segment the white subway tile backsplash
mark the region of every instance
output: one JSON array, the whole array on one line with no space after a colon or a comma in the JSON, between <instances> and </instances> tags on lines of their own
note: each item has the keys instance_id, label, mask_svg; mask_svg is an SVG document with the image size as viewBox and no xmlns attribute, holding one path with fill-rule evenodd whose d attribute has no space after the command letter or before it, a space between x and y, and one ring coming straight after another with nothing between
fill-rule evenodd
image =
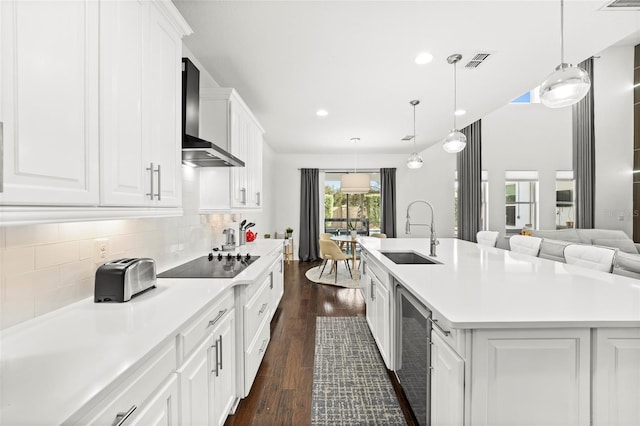
<instances>
[{"instance_id":1,"label":"white subway tile backsplash","mask_svg":"<svg viewBox=\"0 0 640 426\"><path fill-rule=\"evenodd\" d=\"M95 254L94 252L95 248L95 240L91 239L92 240L82 240L78 241L79 260L93 259Z\"/></svg>"},{"instance_id":2,"label":"white subway tile backsplash","mask_svg":"<svg viewBox=\"0 0 640 426\"><path fill-rule=\"evenodd\" d=\"M35 245L51 243L57 242L60 239L59 224L39 224L41 225L6 227L5 229L5 243L7 247L14 247Z\"/></svg>"},{"instance_id":3,"label":"white subway tile backsplash","mask_svg":"<svg viewBox=\"0 0 640 426\"><path fill-rule=\"evenodd\" d=\"M94 263L92 259L87 259L79 261L63 264L59 266L59 279L62 285L68 285L74 282L94 277L97 266Z\"/></svg>"},{"instance_id":4,"label":"white subway tile backsplash","mask_svg":"<svg viewBox=\"0 0 640 426\"><path fill-rule=\"evenodd\" d=\"M60 241L69 241L95 238L98 233L97 229L100 223L96 222L76 222L74 223L63 223L59 224L60 232Z\"/></svg>"},{"instance_id":5,"label":"white subway tile backsplash","mask_svg":"<svg viewBox=\"0 0 640 426\"><path fill-rule=\"evenodd\" d=\"M44 245L40 246L36 246L35 251L36 268L43 268L54 265L59 265L64 263L76 261L80 259L79 250L79 242L75 241L61 243Z\"/></svg>"},{"instance_id":6,"label":"white subway tile backsplash","mask_svg":"<svg viewBox=\"0 0 640 426\"><path fill-rule=\"evenodd\" d=\"M17 248L6 248L0 256L2 260L2 274L6 276L23 273L34 270L35 268L35 251L34 247L21 247Z\"/></svg>"}]
</instances>

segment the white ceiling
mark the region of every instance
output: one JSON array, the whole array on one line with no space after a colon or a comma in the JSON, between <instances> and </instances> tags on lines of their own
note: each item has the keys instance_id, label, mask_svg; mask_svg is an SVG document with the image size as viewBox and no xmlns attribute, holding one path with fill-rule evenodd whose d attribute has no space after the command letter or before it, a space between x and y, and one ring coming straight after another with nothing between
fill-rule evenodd
<instances>
[{"instance_id":1,"label":"white ceiling","mask_svg":"<svg viewBox=\"0 0 640 426\"><path fill-rule=\"evenodd\" d=\"M453 67L445 60L450 54L459 53L464 57L458 67L458 107L468 110L467 115L457 118L457 127L461 128L497 109L521 94L539 85L560 61L560 12L559 1L254 1L173 0L194 31L184 42L221 87L234 87L249 105L266 132L265 139L277 152L318 153L335 152L339 155L353 152L352 137L362 138L357 150L375 153L411 153L411 142L401 141L402 137L413 133L413 110L409 100L418 99L416 132L419 151L439 142L453 125ZM633 44L640 40L640 11L599 11L609 1L593 0L570 0L565 3L565 62L577 63L624 39L624 43ZM477 69L469 70L462 67L477 52L489 52L493 55ZM435 57L431 63L419 66L414 63L415 55L427 50ZM323 118L316 117L316 110L325 108L330 114Z\"/></svg>"}]
</instances>

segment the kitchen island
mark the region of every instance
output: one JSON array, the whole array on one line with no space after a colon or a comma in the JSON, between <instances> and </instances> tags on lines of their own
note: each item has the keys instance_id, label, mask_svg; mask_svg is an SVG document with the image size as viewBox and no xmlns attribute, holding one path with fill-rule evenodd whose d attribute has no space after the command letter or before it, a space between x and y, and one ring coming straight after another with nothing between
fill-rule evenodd
<instances>
[{"instance_id":1,"label":"kitchen island","mask_svg":"<svg viewBox=\"0 0 640 426\"><path fill-rule=\"evenodd\" d=\"M640 290L640 281L453 239L440 239L434 264L396 264L381 253L407 251L429 257L429 239L386 239L360 238L365 266L365 275L362 281L368 312L371 304L375 312L372 331L389 368L396 370L402 367L397 349L400 344L396 294L403 287L432 313L431 364L430 407L432 424L501 425L535 424L588 425L640 424Z\"/></svg>"},{"instance_id":2,"label":"kitchen island","mask_svg":"<svg viewBox=\"0 0 640 426\"><path fill-rule=\"evenodd\" d=\"M192 360L198 361L198 345L204 345L204 356L202 357L205 373L210 371L206 366L215 361L215 377L232 367L233 374L225 385L232 401L245 396L262 357L247 358L254 354L263 355L268 343L269 323L281 294L282 240L262 240L240 247L235 253L261 257L232 279L158 279L157 286L125 303L95 303L91 297L2 331L0 340L1 396L0 425L112 424L114 420L125 420L124 414L130 410L131 418L125 424L154 424L162 418L165 424L197 424L196 412L209 412L207 395L194 395L204 401L186 401L184 390L193 384L190 380L197 376L187 369ZM260 321L253 325L252 336L246 335L247 323L252 321L246 311L252 300L261 302ZM231 345L221 343L214 351L208 348L217 344L218 332L209 337L206 333L218 331L218 324L225 323L230 326L223 330L233 336ZM235 360L222 359L222 347ZM228 406L219 415L223 422L228 413ZM254 352L244 350L250 343L257 347ZM264 292L266 303L256 297ZM208 390L205 376L204 391ZM115 413L124 415L118 419Z\"/></svg>"}]
</instances>

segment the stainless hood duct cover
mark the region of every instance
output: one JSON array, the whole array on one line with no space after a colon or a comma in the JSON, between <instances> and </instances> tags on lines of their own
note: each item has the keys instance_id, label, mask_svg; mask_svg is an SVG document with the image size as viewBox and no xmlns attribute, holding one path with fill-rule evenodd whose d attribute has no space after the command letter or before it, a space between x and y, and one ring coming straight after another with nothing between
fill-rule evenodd
<instances>
[{"instance_id":1,"label":"stainless hood duct cover","mask_svg":"<svg viewBox=\"0 0 640 426\"><path fill-rule=\"evenodd\" d=\"M199 71L195 65L187 58L182 58L183 67L182 74L182 161L200 167L244 167L245 163L239 159L213 143L199 138Z\"/></svg>"}]
</instances>

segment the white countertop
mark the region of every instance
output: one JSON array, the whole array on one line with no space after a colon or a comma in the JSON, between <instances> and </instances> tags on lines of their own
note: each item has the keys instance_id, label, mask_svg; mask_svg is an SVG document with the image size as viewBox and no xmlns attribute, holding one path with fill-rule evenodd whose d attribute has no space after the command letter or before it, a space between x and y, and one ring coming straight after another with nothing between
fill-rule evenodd
<instances>
[{"instance_id":1,"label":"white countertop","mask_svg":"<svg viewBox=\"0 0 640 426\"><path fill-rule=\"evenodd\" d=\"M452 328L596 327L640 327L640 280L596 271L455 239L440 239L435 260L443 264L417 265L396 265L379 251L413 251L429 257L429 238L358 238L361 245L405 287L429 308L442 315Z\"/></svg>"},{"instance_id":2,"label":"white countertop","mask_svg":"<svg viewBox=\"0 0 640 426\"><path fill-rule=\"evenodd\" d=\"M45 425L62 423L86 404L105 395L118 385L123 373L138 367L153 349L174 338L177 330L221 293L233 286L252 283L270 266L277 256L283 240L260 240L241 247L235 252L262 256L234 278L228 279L158 279L157 287L125 303L96 304L91 297L2 331L0 338L1 378L1 399L0 425L34 424Z\"/></svg>"}]
</instances>

